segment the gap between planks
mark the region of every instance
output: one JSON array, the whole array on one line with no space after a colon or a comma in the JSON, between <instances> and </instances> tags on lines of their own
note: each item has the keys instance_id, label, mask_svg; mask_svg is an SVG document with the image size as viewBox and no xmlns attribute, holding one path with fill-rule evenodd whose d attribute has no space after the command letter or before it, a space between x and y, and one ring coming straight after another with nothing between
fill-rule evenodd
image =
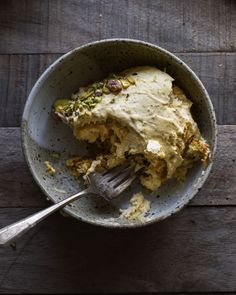
<instances>
[{"instance_id":1,"label":"gap between planks","mask_svg":"<svg viewBox=\"0 0 236 295\"><path fill-rule=\"evenodd\" d=\"M30 1L24 0L18 1L1 0L0 5L0 32L1 38L0 53L21 51L22 53L39 52L65 52L79 45L100 39L121 38L141 39L161 46L171 51L224 51L236 49L235 38L236 30L234 19L234 15L236 7L235 1L196 0L181 0L177 1L167 0L163 1L153 0L146 1L138 0L117 0L109 1L79 0L61 1Z\"/></svg>"}]
</instances>

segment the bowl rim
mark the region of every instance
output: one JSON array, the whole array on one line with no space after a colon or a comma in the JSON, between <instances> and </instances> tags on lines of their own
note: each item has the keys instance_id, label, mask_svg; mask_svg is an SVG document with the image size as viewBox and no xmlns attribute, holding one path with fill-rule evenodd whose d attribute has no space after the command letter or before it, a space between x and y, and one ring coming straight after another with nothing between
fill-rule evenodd
<instances>
[{"instance_id":1,"label":"bowl rim","mask_svg":"<svg viewBox=\"0 0 236 295\"><path fill-rule=\"evenodd\" d=\"M94 225L113 229L114 228L124 229L131 228L140 228L157 222L165 219L178 212L188 204L195 196L199 190L205 183L211 171L215 156L217 144L217 134L218 136L217 128L216 117L213 105L208 93L201 81L191 68L187 64L174 54L159 46L142 40L125 38L111 38L109 39L104 39L91 42L84 44L69 51L58 58L44 70L35 83L26 100L22 116L21 127L21 144L25 160L33 178L44 194L48 198L54 203L55 203L53 199L50 195L44 188L38 176L35 174L30 162L30 155L27 148L26 134L27 132L27 121L24 119L29 117L28 116L33 99L37 90L40 86L54 70L55 66L73 54L84 49L95 46L99 44L107 44L107 45L118 42L127 43L132 43L137 45L141 44L157 50L170 57L191 74L192 79L195 80L204 93L208 109L211 115L210 122L211 120L212 136L212 148L211 161L206 168L204 175L201 178L197 185L193 186L191 192L186 196L185 200L178 204L163 216L154 218L145 222L125 224L107 223L94 220L89 220L79 216L68 207L62 208L66 213L75 218L86 223Z\"/></svg>"}]
</instances>

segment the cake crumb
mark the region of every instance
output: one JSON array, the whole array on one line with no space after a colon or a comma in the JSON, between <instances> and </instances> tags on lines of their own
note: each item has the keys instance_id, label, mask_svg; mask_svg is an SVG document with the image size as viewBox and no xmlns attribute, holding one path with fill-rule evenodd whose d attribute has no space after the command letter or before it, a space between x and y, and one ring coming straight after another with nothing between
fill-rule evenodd
<instances>
[{"instance_id":1,"label":"cake crumb","mask_svg":"<svg viewBox=\"0 0 236 295\"><path fill-rule=\"evenodd\" d=\"M144 216L150 209L150 201L145 199L142 193L140 192L133 195L133 196L130 200L130 204L131 204L128 208L123 210L121 208L120 210L121 214L120 217L123 218L130 220L134 220L145 221L146 218Z\"/></svg>"},{"instance_id":2,"label":"cake crumb","mask_svg":"<svg viewBox=\"0 0 236 295\"><path fill-rule=\"evenodd\" d=\"M56 172L56 170L49 161L45 161L44 163L46 166L46 171L52 176L54 176Z\"/></svg>"}]
</instances>

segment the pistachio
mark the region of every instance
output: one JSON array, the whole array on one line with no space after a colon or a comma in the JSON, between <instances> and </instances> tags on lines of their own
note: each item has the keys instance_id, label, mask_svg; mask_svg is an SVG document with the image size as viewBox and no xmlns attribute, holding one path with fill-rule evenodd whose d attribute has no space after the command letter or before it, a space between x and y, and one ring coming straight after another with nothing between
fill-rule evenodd
<instances>
[{"instance_id":1,"label":"pistachio","mask_svg":"<svg viewBox=\"0 0 236 295\"><path fill-rule=\"evenodd\" d=\"M67 108L66 106L65 112L65 116L67 116L67 117L72 115L73 113L73 107L72 109L69 105Z\"/></svg>"},{"instance_id":2,"label":"pistachio","mask_svg":"<svg viewBox=\"0 0 236 295\"><path fill-rule=\"evenodd\" d=\"M84 100L91 96L92 95L94 91L90 89L89 90L84 92L80 97L80 100Z\"/></svg>"},{"instance_id":3,"label":"pistachio","mask_svg":"<svg viewBox=\"0 0 236 295\"><path fill-rule=\"evenodd\" d=\"M87 107L88 106L88 102L87 101L83 102L85 101L81 102L81 106L83 107Z\"/></svg>"},{"instance_id":4,"label":"pistachio","mask_svg":"<svg viewBox=\"0 0 236 295\"><path fill-rule=\"evenodd\" d=\"M130 85L135 84L135 80L130 76L126 77L113 74L110 74L107 80L99 81L101 82L96 82L87 87L81 87L78 93L72 94L71 99L61 99L57 100L54 104L54 111L62 115L64 119L69 119L74 116L80 115L80 114L90 110L95 107L97 103L101 102L103 94L110 94L111 92L115 94L119 92L123 89L127 89ZM114 103L115 99L113 98L109 103Z\"/></svg>"},{"instance_id":5,"label":"pistachio","mask_svg":"<svg viewBox=\"0 0 236 295\"><path fill-rule=\"evenodd\" d=\"M103 93L108 94L110 93L110 90L104 85L102 89Z\"/></svg>"},{"instance_id":6,"label":"pistachio","mask_svg":"<svg viewBox=\"0 0 236 295\"><path fill-rule=\"evenodd\" d=\"M92 84L91 88L95 91L99 89L103 86L103 83L99 82L96 82Z\"/></svg>"},{"instance_id":7,"label":"pistachio","mask_svg":"<svg viewBox=\"0 0 236 295\"><path fill-rule=\"evenodd\" d=\"M127 89L131 84L128 80L122 79L120 80L124 89Z\"/></svg>"},{"instance_id":8,"label":"pistachio","mask_svg":"<svg viewBox=\"0 0 236 295\"><path fill-rule=\"evenodd\" d=\"M91 108L94 108L95 107L97 103L90 103L87 105Z\"/></svg>"},{"instance_id":9,"label":"pistachio","mask_svg":"<svg viewBox=\"0 0 236 295\"><path fill-rule=\"evenodd\" d=\"M135 81L133 77L132 76L128 76L126 79L130 82L130 84L134 85L135 83Z\"/></svg>"},{"instance_id":10,"label":"pistachio","mask_svg":"<svg viewBox=\"0 0 236 295\"><path fill-rule=\"evenodd\" d=\"M118 80L108 80L106 84L107 88L112 92L117 92L122 90L122 85L120 81Z\"/></svg>"},{"instance_id":11,"label":"pistachio","mask_svg":"<svg viewBox=\"0 0 236 295\"><path fill-rule=\"evenodd\" d=\"M80 101L76 101L74 105L74 109L76 110L80 108L81 106L81 102Z\"/></svg>"},{"instance_id":12,"label":"pistachio","mask_svg":"<svg viewBox=\"0 0 236 295\"><path fill-rule=\"evenodd\" d=\"M57 100L56 100L53 106L53 107L56 112L66 109L72 102L71 100L65 99L59 99Z\"/></svg>"},{"instance_id":13,"label":"pistachio","mask_svg":"<svg viewBox=\"0 0 236 295\"><path fill-rule=\"evenodd\" d=\"M94 94L96 98L97 97L98 97L102 96L102 92L97 90L97 92L96 90Z\"/></svg>"},{"instance_id":14,"label":"pistachio","mask_svg":"<svg viewBox=\"0 0 236 295\"><path fill-rule=\"evenodd\" d=\"M80 111L81 113L84 107L84 102L78 101L76 101L74 105L74 110L77 115L78 113L79 115Z\"/></svg>"},{"instance_id":15,"label":"pistachio","mask_svg":"<svg viewBox=\"0 0 236 295\"><path fill-rule=\"evenodd\" d=\"M98 103L101 102L102 98L100 97L96 97L94 100L94 102Z\"/></svg>"}]
</instances>

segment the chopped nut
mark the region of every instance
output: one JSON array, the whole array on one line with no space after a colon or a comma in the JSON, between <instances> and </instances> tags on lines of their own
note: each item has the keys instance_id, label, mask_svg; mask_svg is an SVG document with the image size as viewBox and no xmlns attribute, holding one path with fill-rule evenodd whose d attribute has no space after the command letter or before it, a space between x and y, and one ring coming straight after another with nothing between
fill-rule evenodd
<instances>
[{"instance_id":1,"label":"chopped nut","mask_svg":"<svg viewBox=\"0 0 236 295\"><path fill-rule=\"evenodd\" d=\"M56 100L53 106L55 111L58 112L63 110L69 106L72 102L71 100L67 99L60 99Z\"/></svg>"},{"instance_id":2,"label":"chopped nut","mask_svg":"<svg viewBox=\"0 0 236 295\"><path fill-rule=\"evenodd\" d=\"M127 89L131 84L128 80L123 79L119 80L121 81L123 88Z\"/></svg>"},{"instance_id":3,"label":"chopped nut","mask_svg":"<svg viewBox=\"0 0 236 295\"><path fill-rule=\"evenodd\" d=\"M106 84L107 88L112 92L117 92L122 90L122 85L120 81L118 80L108 80Z\"/></svg>"},{"instance_id":4,"label":"chopped nut","mask_svg":"<svg viewBox=\"0 0 236 295\"><path fill-rule=\"evenodd\" d=\"M94 93L95 97L99 97L103 95L101 91L97 91Z\"/></svg>"},{"instance_id":5,"label":"chopped nut","mask_svg":"<svg viewBox=\"0 0 236 295\"><path fill-rule=\"evenodd\" d=\"M102 98L100 97L96 97L95 99L94 97L94 102L98 103L101 102Z\"/></svg>"},{"instance_id":6,"label":"chopped nut","mask_svg":"<svg viewBox=\"0 0 236 295\"><path fill-rule=\"evenodd\" d=\"M94 108L95 107L97 103L93 102L92 102L88 104L90 108Z\"/></svg>"},{"instance_id":7,"label":"chopped nut","mask_svg":"<svg viewBox=\"0 0 236 295\"><path fill-rule=\"evenodd\" d=\"M99 83L96 83L96 82L92 84L91 88L95 91L99 88L100 84L99 86Z\"/></svg>"},{"instance_id":8,"label":"chopped nut","mask_svg":"<svg viewBox=\"0 0 236 295\"><path fill-rule=\"evenodd\" d=\"M129 76L126 78L130 83L130 84L134 85L135 83L135 81L133 77Z\"/></svg>"},{"instance_id":9,"label":"chopped nut","mask_svg":"<svg viewBox=\"0 0 236 295\"><path fill-rule=\"evenodd\" d=\"M80 100L84 100L91 96L92 95L94 91L92 90L88 91L87 91L83 93L80 97Z\"/></svg>"},{"instance_id":10,"label":"chopped nut","mask_svg":"<svg viewBox=\"0 0 236 295\"><path fill-rule=\"evenodd\" d=\"M74 105L74 108L75 110L80 109L80 108L82 105L80 101L76 101Z\"/></svg>"},{"instance_id":11,"label":"chopped nut","mask_svg":"<svg viewBox=\"0 0 236 295\"><path fill-rule=\"evenodd\" d=\"M110 90L104 85L102 89L103 93L108 94L110 93Z\"/></svg>"}]
</instances>

